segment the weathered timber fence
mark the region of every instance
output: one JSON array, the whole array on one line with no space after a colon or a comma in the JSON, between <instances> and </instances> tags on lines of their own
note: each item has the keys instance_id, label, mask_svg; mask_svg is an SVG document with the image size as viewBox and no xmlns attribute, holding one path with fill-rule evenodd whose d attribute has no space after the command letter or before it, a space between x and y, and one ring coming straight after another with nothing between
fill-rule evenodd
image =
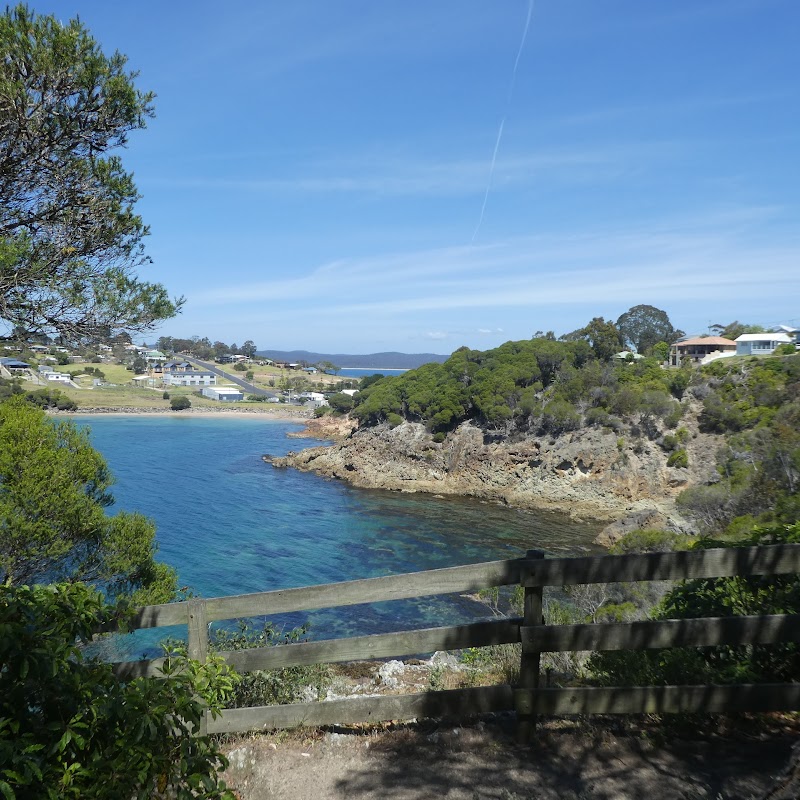
<instances>
[{"instance_id":1,"label":"weathered timber fence","mask_svg":"<svg viewBox=\"0 0 800 800\"><path fill-rule=\"evenodd\" d=\"M594 557L545 559L541 551L530 551L524 558L339 583L145 607L134 618L132 629L187 624L189 655L202 661L207 657L210 622L442 594L471 592L490 587L518 584L525 588L524 617L394 633L290 644L218 653L240 673L291 666L382 658L509 643L522 643L521 675L517 686L503 685L400 695L224 710L219 717L206 719L206 731L214 733L442 716L466 716L489 711L516 710L522 740L530 736L537 715L604 713L656 713L800 710L800 684L578 688L541 688L538 682L540 653L583 650L627 650L727 644L768 644L800 640L800 614L567 625L545 625L542 612L542 593L545 586L800 573L800 545L774 545L758 547ZM159 675L163 659L115 664L119 676Z\"/></svg>"}]
</instances>

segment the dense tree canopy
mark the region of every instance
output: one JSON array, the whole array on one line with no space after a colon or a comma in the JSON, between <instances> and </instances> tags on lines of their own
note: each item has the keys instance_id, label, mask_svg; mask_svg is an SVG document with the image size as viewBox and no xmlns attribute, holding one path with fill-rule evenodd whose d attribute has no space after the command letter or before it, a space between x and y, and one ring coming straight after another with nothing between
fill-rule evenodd
<instances>
[{"instance_id":1,"label":"dense tree canopy","mask_svg":"<svg viewBox=\"0 0 800 800\"><path fill-rule=\"evenodd\" d=\"M198 734L206 705L215 714L230 695L236 677L214 656L204 666L172 652L163 663L163 677L137 678L126 682L115 677L111 665L87 659L79 644L116 616L118 610L105 604L99 592L80 583L32 587L0 585L0 736L0 796L7 799L40 798L50 800L115 800L123 798L235 800L219 775L228 763L213 739Z\"/></svg>"},{"instance_id":2,"label":"dense tree canopy","mask_svg":"<svg viewBox=\"0 0 800 800\"><path fill-rule=\"evenodd\" d=\"M182 300L170 300L164 286L140 281L134 270L148 261L141 242L148 230L133 208L139 196L131 176L111 151L125 145L129 132L142 127L152 114L152 94L140 92L133 83L136 74L125 71L126 59L117 52L108 58L77 19L63 25L52 16L39 16L22 5L6 9L0 20L0 156L0 327L59 333L71 341L109 335L121 329L144 330L176 313Z\"/></svg>"},{"instance_id":3,"label":"dense tree canopy","mask_svg":"<svg viewBox=\"0 0 800 800\"><path fill-rule=\"evenodd\" d=\"M657 343L663 341L669 344L684 335L682 331L674 329L666 312L650 305L638 305L631 308L620 316L616 323L625 344L635 349L637 353L644 354Z\"/></svg>"},{"instance_id":4,"label":"dense tree canopy","mask_svg":"<svg viewBox=\"0 0 800 800\"><path fill-rule=\"evenodd\" d=\"M114 502L108 490L113 480L101 455L91 447L85 431L80 431L71 423L54 421L17 394L0 403L0 580L11 584L46 583L62 580L88 581L100 585L109 597L128 595L137 603L164 602L174 596L177 578L170 567L155 561L154 525L138 513L120 513L109 517L104 510Z\"/></svg>"}]
</instances>

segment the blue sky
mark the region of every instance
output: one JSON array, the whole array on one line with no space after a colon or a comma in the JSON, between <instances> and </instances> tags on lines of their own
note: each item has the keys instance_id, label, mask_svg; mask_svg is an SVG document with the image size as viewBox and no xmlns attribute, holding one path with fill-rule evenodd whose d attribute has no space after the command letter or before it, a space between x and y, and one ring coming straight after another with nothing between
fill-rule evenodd
<instances>
[{"instance_id":1,"label":"blue sky","mask_svg":"<svg viewBox=\"0 0 800 800\"><path fill-rule=\"evenodd\" d=\"M109 2L53 0L32 5L39 12L81 18L106 51L121 50L140 73L138 86L156 92L156 116L121 155L143 195L138 209L152 229L146 246L154 264L140 273L187 297L184 311L155 334L205 337L230 343L252 338L259 348L364 353L389 350L447 353L462 345L484 349L543 330L570 332L596 315L614 319L634 304L652 304L667 311L674 325L694 334L734 319L768 325L800 319L800 5L793 0L533 0L235 2Z\"/></svg>"}]
</instances>

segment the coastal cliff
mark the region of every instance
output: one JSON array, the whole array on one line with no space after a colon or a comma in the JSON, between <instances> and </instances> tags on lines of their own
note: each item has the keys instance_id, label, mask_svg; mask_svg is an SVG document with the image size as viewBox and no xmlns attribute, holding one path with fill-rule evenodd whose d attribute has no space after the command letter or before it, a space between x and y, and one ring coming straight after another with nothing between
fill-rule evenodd
<instances>
[{"instance_id":1,"label":"coastal cliff","mask_svg":"<svg viewBox=\"0 0 800 800\"><path fill-rule=\"evenodd\" d=\"M664 527L686 531L688 527L675 508L675 497L685 487L712 479L716 437L698 433L694 419L684 419L694 431L686 446L689 468L667 467L667 454L654 442L644 438L628 439L602 428L587 428L557 436L527 436L508 439L490 436L469 422L463 423L442 442L436 442L422 424L405 422L393 428L387 424L355 430L349 437L333 445L309 448L280 458L264 457L276 467L292 467L343 480L357 487L470 496L497 501L516 507L546 509L568 513L575 518L588 518L616 523L607 528L602 543L611 543L627 530L638 527Z\"/></svg>"}]
</instances>

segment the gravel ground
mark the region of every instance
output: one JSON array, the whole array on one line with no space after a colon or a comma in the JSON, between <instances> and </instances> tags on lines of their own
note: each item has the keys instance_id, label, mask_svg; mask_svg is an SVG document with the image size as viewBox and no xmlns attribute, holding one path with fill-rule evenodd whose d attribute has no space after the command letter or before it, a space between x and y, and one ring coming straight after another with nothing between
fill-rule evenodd
<instances>
[{"instance_id":1,"label":"gravel ground","mask_svg":"<svg viewBox=\"0 0 800 800\"><path fill-rule=\"evenodd\" d=\"M258 736L227 742L225 749L231 761L226 778L242 800L322 800L329 798L404 800L445 797L451 800L562 800L673 799L747 800L761 798L785 767L800 730L800 724L778 718L767 724L746 719L723 720L698 735L697 726L666 731L654 723L634 725L614 719L542 722L534 745L522 747L514 744L512 716L501 715L470 726L426 724L329 732L311 731Z\"/></svg>"}]
</instances>

